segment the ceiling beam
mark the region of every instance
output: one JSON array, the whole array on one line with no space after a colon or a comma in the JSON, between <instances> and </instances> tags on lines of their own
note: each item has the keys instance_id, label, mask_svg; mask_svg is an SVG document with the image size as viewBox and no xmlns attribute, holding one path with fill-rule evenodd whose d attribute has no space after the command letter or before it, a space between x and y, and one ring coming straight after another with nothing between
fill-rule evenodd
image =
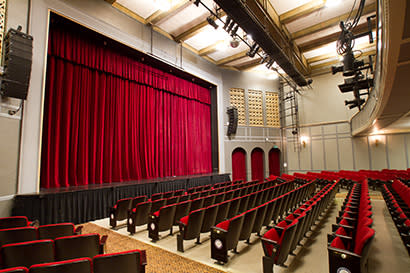
<instances>
[{"instance_id":1,"label":"ceiling beam","mask_svg":"<svg viewBox=\"0 0 410 273\"><path fill-rule=\"evenodd\" d=\"M350 13L349 12L344 14L330 19L320 23L314 25L296 32L292 33L292 37L293 39L297 39L320 31L337 25L342 21L346 20L348 17ZM365 6L363 10L362 16L364 16L370 13L375 12L377 7L377 4L378 3L374 2L370 4ZM353 15L356 14L357 10L354 10L352 13Z\"/></svg>"},{"instance_id":2,"label":"ceiling beam","mask_svg":"<svg viewBox=\"0 0 410 273\"><path fill-rule=\"evenodd\" d=\"M310 64L328 59L333 59L338 58L341 56L337 55L336 51L331 53L316 56L308 59L307 60ZM364 53L375 50L375 45L373 44L364 44L360 46L359 45L356 49L355 47L354 50L364 51Z\"/></svg>"},{"instance_id":3,"label":"ceiling beam","mask_svg":"<svg viewBox=\"0 0 410 273\"><path fill-rule=\"evenodd\" d=\"M184 41L194 36L200 32L209 24L206 19L200 23L194 26L180 34L175 37L175 41L180 42ZM220 17L222 17L226 15L226 13L222 11L222 12L217 15Z\"/></svg>"},{"instance_id":4,"label":"ceiling beam","mask_svg":"<svg viewBox=\"0 0 410 273\"><path fill-rule=\"evenodd\" d=\"M312 0L312 1L286 12L279 16L279 18L282 24L287 24L310 14L321 9L325 6L326 2L326 0Z\"/></svg>"},{"instance_id":5,"label":"ceiling beam","mask_svg":"<svg viewBox=\"0 0 410 273\"><path fill-rule=\"evenodd\" d=\"M247 56L248 50L235 54L230 56L229 56L218 61L217 60L217 65L223 66L224 65L231 62L238 60Z\"/></svg>"},{"instance_id":6,"label":"ceiling beam","mask_svg":"<svg viewBox=\"0 0 410 273\"><path fill-rule=\"evenodd\" d=\"M149 16L146 20L146 24L152 24L152 25L156 24L162 20L169 17L174 15L182 9L183 9L191 4L192 3L188 0L183 0L174 5L167 11L158 10Z\"/></svg>"},{"instance_id":7,"label":"ceiling beam","mask_svg":"<svg viewBox=\"0 0 410 273\"><path fill-rule=\"evenodd\" d=\"M217 51L217 47L225 42L224 40L220 40L213 44L204 48L199 50L199 54L200 56L204 56L210 54L211 54Z\"/></svg>"},{"instance_id":8,"label":"ceiling beam","mask_svg":"<svg viewBox=\"0 0 410 273\"><path fill-rule=\"evenodd\" d=\"M340 34L340 31L333 33L326 36L321 37L317 39L312 40L299 45L300 48L302 52L305 52L313 50L335 41L339 38ZM362 33L368 31L368 26L367 22L366 22L359 25L354 29L354 33L357 34ZM372 20L372 28L376 27L375 26L375 22L376 21Z\"/></svg>"},{"instance_id":9,"label":"ceiling beam","mask_svg":"<svg viewBox=\"0 0 410 273\"><path fill-rule=\"evenodd\" d=\"M311 66L312 68L312 72L313 74L315 70L319 70L333 65L341 63L339 59L335 59L337 60L333 60L316 65ZM374 55L376 54L376 50L374 49L361 53L363 54L359 57L356 58L360 58L359 59L370 55Z\"/></svg>"},{"instance_id":10,"label":"ceiling beam","mask_svg":"<svg viewBox=\"0 0 410 273\"><path fill-rule=\"evenodd\" d=\"M238 70L243 71L251 69L259 65L262 59L260 58L256 58L242 64L235 66Z\"/></svg>"},{"instance_id":11,"label":"ceiling beam","mask_svg":"<svg viewBox=\"0 0 410 273\"><path fill-rule=\"evenodd\" d=\"M138 15L134 12L122 5L116 2L113 2L112 5L112 7L116 8L116 9L132 18L140 22L141 23L145 24L145 19L142 17Z\"/></svg>"}]
</instances>

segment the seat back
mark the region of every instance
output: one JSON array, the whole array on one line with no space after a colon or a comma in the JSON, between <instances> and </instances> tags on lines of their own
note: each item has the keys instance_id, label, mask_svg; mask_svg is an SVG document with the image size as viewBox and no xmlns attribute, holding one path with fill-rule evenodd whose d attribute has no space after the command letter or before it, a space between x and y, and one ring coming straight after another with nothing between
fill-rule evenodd
<instances>
[{"instance_id":1,"label":"seat back","mask_svg":"<svg viewBox=\"0 0 410 273\"><path fill-rule=\"evenodd\" d=\"M215 225L216 218L219 206L219 204L215 204L217 205L208 206L205 210L204 217L202 223L201 229L201 233L208 232L210 231L211 227Z\"/></svg>"},{"instance_id":2,"label":"seat back","mask_svg":"<svg viewBox=\"0 0 410 273\"><path fill-rule=\"evenodd\" d=\"M32 227L17 227L19 228L14 228L4 229L0 230L0 247L3 245L22 242L30 241L34 241L37 240L37 233L36 228Z\"/></svg>"},{"instance_id":3,"label":"seat back","mask_svg":"<svg viewBox=\"0 0 410 273\"><path fill-rule=\"evenodd\" d=\"M144 202L137 204L136 208L133 211L133 219L135 226L139 226L145 224L147 224L149 215L151 212L152 202L148 201L146 202Z\"/></svg>"},{"instance_id":4,"label":"seat back","mask_svg":"<svg viewBox=\"0 0 410 273\"><path fill-rule=\"evenodd\" d=\"M203 207L205 208L207 207L215 204L215 195L208 195L208 196L204 198L204 200Z\"/></svg>"},{"instance_id":5,"label":"seat back","mask_svg":"<svg viewBox=\"0 0 410 273\"><path fill-rule=\"evenodd\" d=\"M54 239L59 237L70 236L74 235L75 229L74 224L70 223L61 223L59 224L43 225L39 227L38 228L38 238L41 239Z\"/></svg>"},{"instance_id":6,"label":"seat back","mask_svg":"<svg viewBox=\"0 0 410 273\"><path fill-rule=\"evenodd\" d=\"M190 200L182 202L181 202L176 205L176 209L174 218L173 223L173 225L178 225L181 218L188 215L189 213L190 208L191 204L192 201Z\"/></svg>"},{"instance_id":7,"label":"seat back","mask_svg":"<svg viewBox=\"0 0 410 273\"><path fill-rule=\"evenodd\" d=\"M54 242L55 244L55 255L56 261L66 260L87 257L91 258L99 254L100 254L100 238L98 234L85 234L81 235L78 235L56 238Z\"/></svg>"},{"instance_id":8,"label":"seat back","mask_svg":"<svg viewBox=\"0 0 410 273\"><path fill-rule=\"evenodd\" d=\"M175 204L179 202L180 196L175 196L168 198L166 201L166 205L168 205Z\"/></svg>"},{"instance_id":9,"label":"seat back","mask_svg":"<svg viewBox=\"0 0 410 273\"><path fill-rule=\"evenodd\" d=\"M239 240L247 240L249 239L253 228L257 213L257 209L255 208L256 209L249 210L243 213L244 215L244 223L241 229Z\"/></svg>"},{"instance_id":10,"label":"seat back","mask_svg":"<svg viewBox=\"0 0 410 273\"><path fill-rule=\"evenodd\" d=\"M230 221L229 225L228 232L226 239L226 244L227 250L234 249L237 245L242 227L244 222L244 216L245 215L241 214L239 215L234 217L229 220Z\"/></svg>"},{"instance_id":11,"label":"seat back","mask_svg":"<svg viewBox=\"0 0 410 273\"><path fill-rule=\"evenodd\" d=\"M233 199L229 202L231 203L230 206L227 217L229 219L237 215L239 210L239 206L241 201L240 198L237 198Z\"/></svg>"},{"instance_id":12,"label":"seat back","mask_svg":"<svg viewBox=\"0 0 410 273\"><path fill-rule=\"evenodd\" d=\"M141 262L140 255L139 251L135 250L130 250L132 251L127 251L123 252L99 255L95 256L93 260L93 273L111 273L115 272L128 273L136 273L141 272L140 267Z\"/></svg>"},{"instance_id":13,"label":"seat back","mask_svg":"<svg viewBox=\"0 0 410 273\"><path fill-rule=\"evenodd\" d=\"M221 222L226 220L227 218L228 213L230 206L230 201L225 201L221 203L219 203L219 206L217 214L215 221L215 224L219 224Z\"/></svg>"},{"instance_id":14,"label":"seat back","mask_svg":"<svg viewBox=\"0 0 410 273\"><path fill-rule=\"evenodd\" d=\"M34 264L54 262L53 240L38 240L36 241L32 241L12 244L4 245L1 250L2 263L4 268L10 267L14 267L23 266L28 268Z\"/></svg>"},{"instance_id":15,"label":"seat back","mask_svg":"<svg viewBox=\"0 0 410 273\"><path fill-rule=\"evenodd\" d=\"M9 228L22 227L28 226L28 221L27 217L23 216L11 216L13 217L8 217L0 218L0 229L5 229Z\"/></svg>"},{"instance_id":16,"label":"seat back","mask_svg":"<svg viewBox=\"0 0 410 273\"><path fill-rule=\"evenodd\" d=\"M165 206L166 200L167 199L158 199L154 201L152 201L151 211L151 215L152 214L157 211L162 207Z\"/></svg>"},{"instance_id":17,"label":"seat back","mask_svg":"<svg viewBox=\"0 0 410 273\"><path fill-rule=\"evenodd\" d=\"M60 272L67 273L91 273L91 258L81 258L69 260L50 263L38 264L31 266L28 273L62 273Z\"/></svg>"},{"instance_id":18,"label":"seat back","mask_svg":"<svg viewBox=\"0 0 410 273\"><path fill-rule=\"evenodd\" d=\"M194 200L200 197L200 192L193 192L195 193L191 193L189 196L190 200Z\"/></svg>"},{"instance_id":19,"label":"seat back","mask_svg":"<svg viewBox=\"0 0 410 273\"><path fill-rule=\"evenodd\" d=\"M158 230L159 232L164 231L171 228L172 227L175 215L176 208L176 204L173 204L162 207L159 212Z\"/></svg>"},{"instance_id":20,"label":"seat back","mask_svg":"<svg viewBox=\"0 0 410 273\"><path fill-rule=\"evenodd\" d=\"M117 201L116 205L114 207L115 211L114 212L115 216L111 215L110 217L115 217L115 218L117 221L126 219L128 215L128 210L131 208L132 198L125 198Z\"/></svg>"},{"instance_id":21,"label":"seat back","mask_svg":"<svg viewBox=\"0 0 410 273\"><path fill-rule=\"evenodd\" d=\"M161 199L163 199L163 193L154 193L153 195L152 193L150 200L153 201Z\"/></svg>"},{"instance_id":22,"label":"seat back","mask_svg":"<svg viewBox=\"0 0 410 273\"><path fill-rule=\"evenodd\" d=\"M205 211L205 209L200 209L190 212L188 219L188 221L183 234L183 239L186 240L191 240L196 238L200 235L200 231L201 229Z\"/></svg>"},{"instance_id":23,"label":"seat back","mask_svg":"<svg viewBox=\"0 0 410 273\"><path fill-rule=\"evenodd\" d=\"M27 268L23 267L15 267L11 268L0 270L0 273L28 273L28 272Z\"/></svg>"},{"instance_id":24,"label":"seat back","mask_svg":"<svg viewBox=\"0 0 410 273\"><path fill-rule=\"evenodd\" d=\"M162 198L166 199L170 198L174 196L174 192L173 191L169 191L164 193L163 194Z\"/></svg>"},{"instance_id":25,"label":"seat back","mask_svg":"<svg viewBox=\"0 0 410 273\"><path fill-rule=\"evenodd\" d=\"M179 196L184 195L185 190L183 189L179 189L181 190L175 190L174 192L174 196Z\"/></svg>"},{"instance_id":26,"label":"seat back","mask_svg":"<svg viewBox=\"0 0 410 273\"><path fill-rule=\"evenodd\" d=\"M225 193L219 193L215 195L215 204L223 202L225 199Z\"/></svg>"},{"instance_id":27,"label":"seat back","mask_svg":"<svg viewBox=\"0 0 410 273\"><path fill-rule=\"evenodd\" d=\"M242 213L246 211L247 211L249 199L250 195L245 195L247 196L240 197L240 202L239 206L238 213Z\"/></svg>"},{"instance_id":28,"label":"seat back","mask_svg":"<svg viewBox=\"0 0 410 273\"><path fill-rule=\"evenodd\" d=\"M143 196L134 197L132 200L131 207L131 208L135 208L137 204L144 202L148 201L147 200L147 196L145 195Z\"/></svg>"},{"instance_id":29,"label":"seat back","mask_svg":"<svg viewBox=\"0 0 410 273\"><path fill-rule=\"evenodd\" d=\"M190 206L190 211L198 210L199 209L203 208L204 198L198 198L193 200L192 199L191 208Z\"/></svg>"},{"instance_id":30,"label":"seat back","mask_svg":"<svg viewBox=\"0 0 410 273\"><path fill-rule=\"evenodd\" d=\"M255 208L257 210L255 219L254 224L252 228L252 233L259 233L262 227L265 216L267 209L268 205L266 203Z\"/></svg>"}]
</instances>

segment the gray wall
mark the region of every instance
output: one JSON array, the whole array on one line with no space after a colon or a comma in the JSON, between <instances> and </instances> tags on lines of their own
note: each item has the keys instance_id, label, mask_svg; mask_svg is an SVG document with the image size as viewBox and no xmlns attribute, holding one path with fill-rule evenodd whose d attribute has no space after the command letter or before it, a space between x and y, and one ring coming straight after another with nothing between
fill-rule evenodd
<instances>
[{"instance_id":1,"label":"gray wall","mask_svg":"<svg viewBox=\"0 0 410 273\"><path fill-rule=\"evenodd\" d=\"M253 149L259 147L264 151L265 165L264 163L265 176L268 176L269 171L268 166L268 159L269 151L275 146L281 147L281 136L280 129L275 128L244 126L238 126L237 133L229 138L226 134L227 130L228 115L226 113L226 108L230 105L229 88L241 88L245 89L245 99L246 101L246 93L249 89L262 91L264 97L265 91L274 91L278 92L279 84L279 80L268 80L258 73L244 72L240 72L225 70L222 71L224 108L224 133L226 172L231 173L232 171L232 151L241 146L246 152L247 156L247 178L251 180L251 153ZM247 124L249 124L249 120L247 115ZM247 110L247 103L245 102L245 107ZM262 108L265 112L265 107Z\"/></svg>"},{"instance_id":2,"label":"gray wall","mask_svg":"<svg viewBox=\"0 0 410 273\"><path fill-rule=\"evenodd\" d=\"M20 100L4 97L0 97L0 180L0 216L7 216L10 214L12 205L12 200L17 191L17 180L19 153L20 130L21 118L21 111L14 115L13 116L8 114L8 110L17 110L20 104ZM22 26L23 31L26 31L28 4L28 0L13 0L8 2L6 14L6 29L11 28L17 28L18 24Z\"/></svg>"}]
</instances>

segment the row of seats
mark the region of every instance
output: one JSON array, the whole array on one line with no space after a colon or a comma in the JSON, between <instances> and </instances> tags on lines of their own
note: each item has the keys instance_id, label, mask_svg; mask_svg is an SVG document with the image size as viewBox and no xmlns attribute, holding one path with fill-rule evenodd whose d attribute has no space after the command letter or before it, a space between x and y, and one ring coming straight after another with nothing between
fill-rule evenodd
<instances>
[{"instance_id":1,"label":"row of seats","mask_svg":"<svg viewBox=\"0 0 410 273\"><path fill-rule=\"evenodd\" d=\"M391 185L383 185L382 193L387 205L389 211L397 229L404 244L410 255L410 188L402 182L396 179Z\"/></svg>"},{"instance_id":2,"label":"row of seats","mask_svg":"<svg viewBox=\"0 0 410 273\"><path fill-rule=\"evenodd\" d=\"M308 183L297 188L292 190L294 182L286 182L266 189L261 193L266 192L269 198L262 200L263 202L248 210L226 220L213 227L211 231L211 258L217 260L218 263L226 263L228 260L228 251L232 249L234 253L237 253L237 247L238 241L243 240L249 243L249 238L252 232L259 234L262 226L268 226L279 217L295 206L314 192L315 188L314 183ZM276 188L282 188L286 190L280 191L278 195L274 194Z\"/></svg>"},{"instance_id":3,"label":"row of seats","mask_svg":"<svg viewBox=\"0 0 410 273\"><path fill-rule=\"evenodd\" d=\"M179 196L178 200L174 200L172 204L163 199L159 199L152 202L150 201L142 202L136 205L129 213L127 223L127 231L132 234L135 233L136 227L142 225L149 223L148 227L152 224L150 239L157 240L157 232L164 231L169 229L172 235L172 227L179 225L179 220L190 212L205 207L246 194L248 192L254 191L258 188L263 186L262 184L258 185L257 182L245 182L239 184L226 186L215 189L209 189ZM273 183L275 182L269 181L265 183ZM163 219L160 224L158 220ZM161 226L159 229L155 228Z\"/></svg>"},{"instance_id":4,"label":"row of seats","mask_svg":"<svg viewBox=\"0 0 410 273\"><path fill-rule=\"evenodd\" d=\"M234 215L247 210L249 206L253 206L258 198L263 198L253 193L271 185L272 181L259 183L248 186L246 186L225 192L218 193L168 206L165 206L150 216L148 225L149 237L154 240L158 240L158 233L170 229L171 235L173 225L179 225L182 236L179 236L178 242L179 250L183 252L183 240L187 240L195 235L199 244L200 238L200 233L204 233L209 232L211 227L223 220ZM195 228L187 224L195 219ZM191 221L187 219L191 218Z\"/></svg>"},{"instance_id":5,"label":"row of seats","mask_svg":"<svg viewBox=\"0 0 410 273\"><path fill-rule=\"evenodd\" d=\"M333 233L328 236L328 247L329 269L329 273L335 273L343 271L347 272L367 272L367 261L369 248L375 233L371 226L373 222L371 218L372 214L372 210L370 199L367 178L363 182L354 184L351 190L345 200L337 218L337 224L332 227Z\"/></svg>"},{"instance_id":6,"label":"row of seats","mask_svg":"<svg viewBox=\"0 0 410 273\"><path fill-rule=\"evenodd\" d=\"M19 227L25 227L38 225L38 221L36 221L30 222L26 216L14 216L10 217L6 217L0 218L0 229L14 228Z\"/></svg>"},{"instance_id":7,"label":"row of seats","mask_svg":"<svg viewBox=\"0 0 410 273\"><path fill-rule=\"evenodd\" d=\"M75 228L74 224L70 223L59 223L61 224L44 225L37 227L29 226L0 229L0 247L7 244L29 241L41 240L48 239L54 239L59 237L70 236L74 235L81 234L82 226Z\"/></svg>"},{"instance_id":8,"label":"row of seats","mask_svg":"<svg viewBox=\"0 0 410 273\"><path fill-rule=\"evenodd\" d=\"M20 266L24 266L28 268L32 265L35 264L59 261L87 257L91 258L99 254L104 254L104 247L107 237L108 236L102 236L100 240L100 234L86 234L82 235L79 235L60 237L53 240L48 239L22 242L3 245L0 250L1 252L1 257L2 267L5 268Z\"/></svg>"},{"instance_id":9,"label":"row of seats","mask_svg":"<svg viewBox=\"0 0 410 273\"><path fill-rule=\"evenodd\" d=\"M283 266L286 261L289 254L293 254L297 246L311 229L315 222L327 209L332 202L339 186L337 181L327 185L313 196L311 195L306 199L302 199L303 203L298 202L298 206L294 207L288 215L276 225L264 234L261 241L264 254L262 261L264 273L273 273L273 269L274 265L278 265Z\"/></svg>"},{"instance_id":10,"label":"row of seats","mask_svg":"<svg viewBox=\"0 0 410 273\"><path fill-rule=\"evenodd\" d=\"M141 264L146 263L140 259L145 258L145 254L138 250L132 250L123 252L97 255L92 258L79 258L55 262L47 262L39 264L32 264L29 268L21 266L2 270L0 272L17 273L111 273L115 272L128 273L144 273L145 269Z\"/></svg>"}]
</instances>

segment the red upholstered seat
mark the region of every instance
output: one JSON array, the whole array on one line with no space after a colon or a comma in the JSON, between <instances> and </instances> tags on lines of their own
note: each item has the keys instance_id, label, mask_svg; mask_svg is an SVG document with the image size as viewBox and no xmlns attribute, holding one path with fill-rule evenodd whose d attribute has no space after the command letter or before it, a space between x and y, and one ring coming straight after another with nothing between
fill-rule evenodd
<instances>
[{"instance_id":1,"label":"red upholstered seat","mask_svg":"<svg viewBox=\"0 0 410 273\"><path fill-rule=\"evenodd\" d=\"M180 219L180 222L186 225L187 225L189 217L189 215L185 216Z\"/></svg>"},{"instance_id":2,"label":"red upholstered seat","mask_svg":"<svg viewBox=\"0 0 410 273\"><path fill-rule=\"evenodd\" d=\"M335 234L345 236L349 236L346 231L343 227L339 227L336 231Z\"/></svg>"},{"instance_id":3,"label":"red upholstered seat","mask_svg":"<svg viewBox=\"0 0 410 273\"><path fill-rule=\"evenodd\" d=\"M374 236L375 232L373 229L367 227L363 227L357 231L356 238L355 246L354 251L356 254L361 255L363 248L367 241Z\"/></svg>"},{"instance_id":4,"label":"red upholstered seat","mask_svg":"<svg viewBox=\"0 0 410 273\"><path fill-rule=\"evenodd\" d=\"M264 234L264 237L270 240L277 242L279 244L281 240L280 236L274 227ZM265 244L269 256L272 256L273 246L272 244Z\"/></svg>"},{"instance_id":5,"label":"red upholstered seat","mask_svg":"<svg viewBox=\"0 0 410 273\"><path fill-rule=\"evenodd\" d=\"M341 238L339 237L337 237L332 241L330 246L333 247L340 249L346 250L346 248Z\"/></svg>"},{"instance_id":6,"label":"red upholstered seat","mask_svg":"<svg viewBox=\"0 0 410 273\"><path fill-rule=\"evenodd\" d=\"M216 225L216 227L217 227L226 231L228 230L230 222L230 220L226 220Z\"/></svg>"}]
</instances>

